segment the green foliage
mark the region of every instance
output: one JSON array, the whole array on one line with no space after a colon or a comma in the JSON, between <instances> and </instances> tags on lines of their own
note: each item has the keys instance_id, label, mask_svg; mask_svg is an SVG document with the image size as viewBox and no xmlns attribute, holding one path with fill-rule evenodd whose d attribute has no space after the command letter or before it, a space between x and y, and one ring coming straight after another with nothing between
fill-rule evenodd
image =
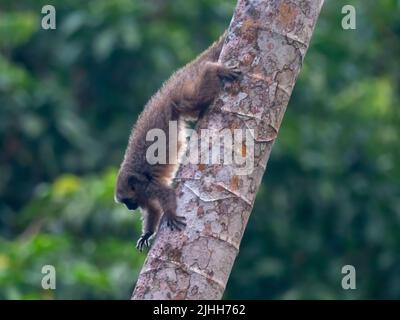
<instances>
[{"instance_id":1,"label":"green foliage","mask_svg":"<svg viewBox=\"0 0 400 320\"><path fill-rule=\"evenodd\" d=\"M148 98L176 68L192 59L228 27L235 1L131 0L52 1L57 10L57 30L47 31L40 29L41 9L46 1L20 0L3 0L0 7L0 298L79 299L128 298L145 256L133 248L140 231L140 219L113 202L114 181L131 126ZM326 1L270 160L226 293L225 298L333 298L346 299L398 298L400 294L400 262L397 253L400 243L400 173L398 140L400 128L398 62L400 58L400 6L398 1L349 0L357 9L357 30L345 32L341 27L341 1ZM341 288L341 266L353 263L357 272L357 291L346 291ZM54 265L57 271L57 289L51 292L41 289L41 267L47 264Z\"/></svg>"},{"instance_id":2,"label":"green foliage","mask_svg":"<svg viewBox=\"0 0 400 320\"><path fill-rule=\"evenodd\" d=\"M82 178L69 174L61 176L51 184L42 184L37 187L33 198L20 214L19 221L22 232L12 241L0 240L0 298L19 299L53 299L118 298L123 299L129 296L133 287L132 278L138 275L145 256L135 253L134 240L140 235L140 222L132 215L128 215L123 208L112 202L116 170L107 170L104 174ZM41 290L42 266L52 264L56 270L56 291Z\"/></svg>"}]
</instances>

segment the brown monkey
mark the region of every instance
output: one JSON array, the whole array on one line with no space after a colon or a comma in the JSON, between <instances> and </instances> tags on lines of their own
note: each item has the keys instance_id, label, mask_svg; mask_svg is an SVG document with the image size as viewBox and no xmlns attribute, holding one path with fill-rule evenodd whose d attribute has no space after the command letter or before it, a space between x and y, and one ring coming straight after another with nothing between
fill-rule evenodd
<instances>
[{"instance_id":1,"label":"brown monkey","mask_svg":"<svg viewBox=\"0 0 400 320\"><path fill-rule=\"evenodd\" d=\"M192 118L209 106L221 89L221 80L234 80L240 75L240 71L235 67L227 67L217 62L225 37L225 33L222 37L193 61L174 73L171 77L150 100L139 117L131 133L125 155L118 174L115 197L116 201L125 204L128 209L133 210L140 206L143 220L143 232L137 243L137 248L141 251L144 246L149 246L148 240L157 230L162 212L171 230L181 230L185 225L185 218L176 215L177 204L174 189L169 185L176 171L176 162L172 163L170 158L167 164L150 164L146 159L146 150L152 143L146 140L146 135L149 130L157 128L163 130L167 137L166 146L166 154L170 153L168 147L170 142L168 137L169 127L169 121L177 121L179 129L177 138L178 154L183 150L185 141L184 132L184 123L188 116Z\"/></svg>"}]
</instances>

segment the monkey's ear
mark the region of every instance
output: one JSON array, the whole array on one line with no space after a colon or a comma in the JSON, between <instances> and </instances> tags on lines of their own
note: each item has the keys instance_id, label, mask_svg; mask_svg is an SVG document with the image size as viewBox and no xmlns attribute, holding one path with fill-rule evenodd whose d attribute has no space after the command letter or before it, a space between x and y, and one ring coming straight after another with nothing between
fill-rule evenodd
<instances>
[{"instance_id":1,"label":"monkey's ear","mask_svg":"<svg viewBox=\"0 0 400 320\"><path fill-rule=\"evenodd\" d=\"M150 180L148 175L135 172L129 178L128 182L131 188L134 189L136 184L148 183Z\"/></svg>"}]
</instances>

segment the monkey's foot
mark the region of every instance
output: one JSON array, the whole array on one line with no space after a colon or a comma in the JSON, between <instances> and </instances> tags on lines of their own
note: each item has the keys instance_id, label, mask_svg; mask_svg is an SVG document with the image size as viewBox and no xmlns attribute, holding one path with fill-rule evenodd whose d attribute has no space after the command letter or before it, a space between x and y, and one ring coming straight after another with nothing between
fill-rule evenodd
<instances>
[{"instance_id":1,"label":"monkey's foot","mask_svg":"<svg viewBox=\"0 0 400 320\"><path fill-rule=\"evenodd\" d=\"M224 66L220 72L219 76L223 79L230 81L233 81L237 79L242 75L242 71L239 68L239 64L234 64L236 65Z\"/></svg>"},{"instance_id":2,"label":"monkey's foot","mask_svg":"<svg viewBox=\"0 0 400 320\"><path fill-rule=\"evenodd\" d=\"M167 216L167 226L172 230L170 231L176 230L181 231L186 225L185 221L186 219L186 218L182 216L178 216L174 215L175 216Z\"/></svg>"},{"instance_id":3,"label":"monkey's foot","mask_svg":"<svg viewBox=\"0 0 400 320\"><path fill-rule=\"evenodd\" d=\"M141 236L137 242L136 247L139 251L142 251L144 247L148 247L150 246L149 239L153 233L147 232L142 235Z\"/></svg>"}]
</instances>

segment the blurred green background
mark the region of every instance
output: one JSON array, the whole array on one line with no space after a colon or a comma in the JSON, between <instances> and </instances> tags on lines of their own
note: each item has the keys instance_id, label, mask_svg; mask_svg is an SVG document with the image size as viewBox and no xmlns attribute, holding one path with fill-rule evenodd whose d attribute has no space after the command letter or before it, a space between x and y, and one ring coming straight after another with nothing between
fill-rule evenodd
<instances>
[{"instance_id":1,"label":"blurred green background","mask_svg":"<svg viewBox=\"0 0 400 320\"><path fill-rule=\"evenodd\" d=\"M140 229L139 217L113 202L113 191L116 171L122 158L131 126L147 100L176 68L189 61L218 37L229 24L235 4L235 0L132 0L50 1L57 8L57 31L41 30L41 8L49 1L17 0L0 0L0 299L128 299L145 256L134 248ZM371 299L400 298L400 114L399 107L400 67L400 0L349 1L326 1L276 143L224 298L288 299ZM357 9L357 29L345 31L341 28L341 7L352 3ZM57 271L57 289L45 291L41 287L41 267L47 264L54 265ZM355 265L357 273L357 289L345 291L341 286L341 267L347 264Z\"/></svg>"}]
</instances>

